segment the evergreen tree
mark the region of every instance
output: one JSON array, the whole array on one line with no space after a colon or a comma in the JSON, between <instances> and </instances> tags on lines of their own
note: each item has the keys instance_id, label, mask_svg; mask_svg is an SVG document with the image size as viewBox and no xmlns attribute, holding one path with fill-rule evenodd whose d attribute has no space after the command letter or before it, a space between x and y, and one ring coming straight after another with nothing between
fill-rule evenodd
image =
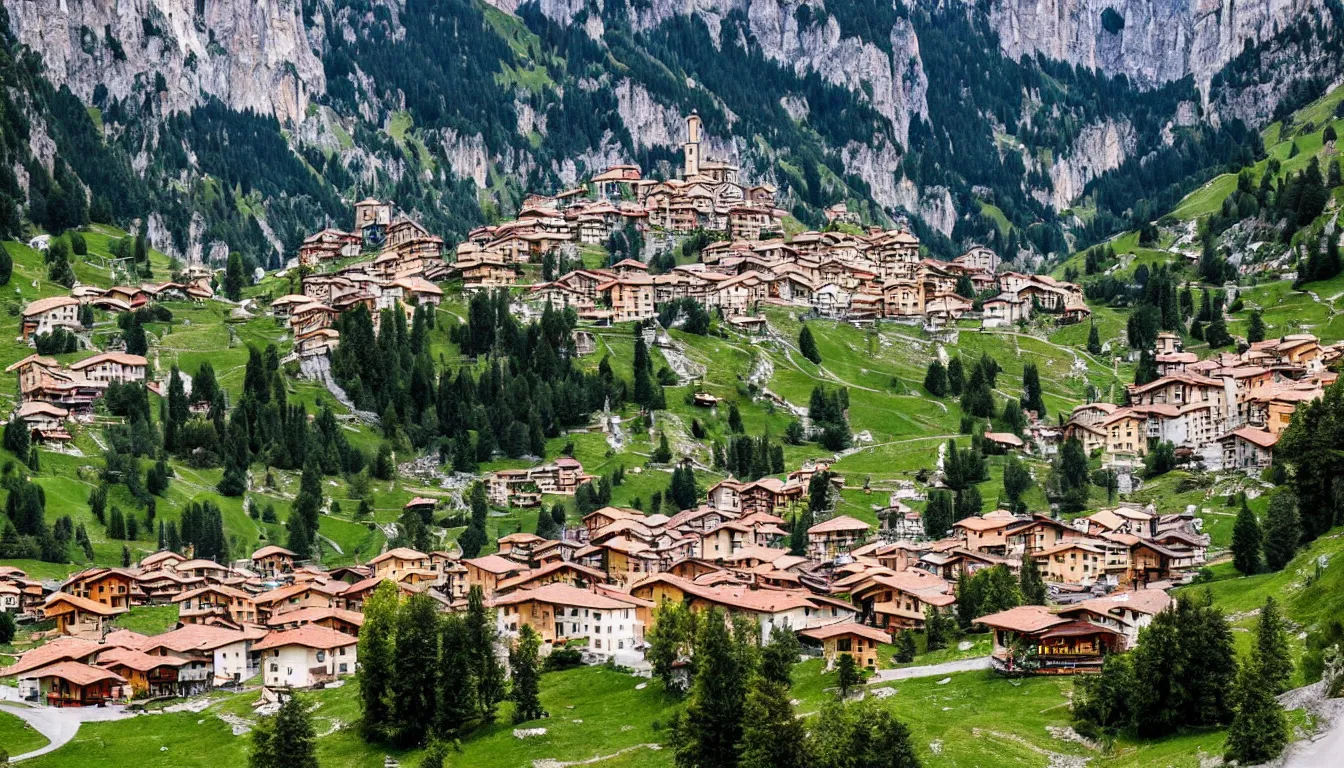
<instances>
[{"instance_id":1,"label":"evergreen tree","mask_svg":"<svg viewBox=\"0 0 1344 768\"><path fill-rule=\"evenodd\" d=\"M505 671L495 654L495 646L499 635L491 613L486 609L482 588L476 584L468 593L468 608L465 620L473 679L475 684L475 699L481 721L488 724L494 722L498 704L505 698Z\"/></svg>"},{"instance_id":2,"label":"evergreen tree","mask_svg":"<svg viewBox=\"0 0 1344 768\"><path fill-rule=\"evenodd\" d=\"M1234 694L1236 702L1236 713L1227 734L1224 758L1245 765L1258 764L1270 761L1282 753L1288 743L1289 729L1283 707L1274 696L1274 691L1264 678L1256 652L1251 659L1241 665Z\"/></svg>"},{"instance_id":3,"label":"evergreen tree","mask_svg":"<svg viewBox=\"0 0 1344 768\"><path fill-rule=\"evenodd\" d=\"M964 387L965 382L963 365L959 356L954 356L949 361L947 368L947 381L949 393L953 396L960 396Z\"/></svg>"},{"instance_id":4,"label":"evergreen tree","mask_svg":"<svg viewBox=\"0 0 1344 768\"><path fill-rule=\"evenodd\" d=\"M787 689L791 686L791 671L801 651L801 646L795 634L788 626L776 625L771 631L768 643L762 648L759 673L764 679Z\"/></svg>"},{"instance_id":5,"label":"evergreen tree","mask_svg":"<svg viewBox=\"0 0 1344 768\"><path fill-rule=\"evenodd\" d=\"M435 731L444 738L456 738L464 733L477 716L478 710L475 698L476 686L472 676L473 656L470 646L470 635L465 616L461 614L450 614L443 617L439 625L438 696L435 720Z\"/></svg>"},{"instance_id":6,"label":"evergreen tree","mask_svg":"<svg viewBox=\"0 0 1344 768\"><path fill-rule=\"evenodd\" d=\"M382 582L365 603L357 650L360 666L358 677L362 707L362 727L365 738L379 740L387 736L393 724L391 695L395 658L394 636L399 605L399 589L390 581Z\"/></svg>"},{"instance_id":7,"label":"evergreen tree","mask_svg":"<svg viewBox=\"0 0 1344 768\"><path fill-rule=\"evenodd\" d=\"M1247 334L1247 343L1256 343L1264 340L1266 328L1260 311L1256 310L1251 313L1248 323Z\"/></svg>"},{"instance_id":8,"label":"evergreen tree","mask_svg":"<svg viewBox=\"0 0 1344 768\"><path fill-rule=\"evenodd\" d=\"M1264 685L1268 686L1272 694L1282 693L1286 688L1293 671L1292 656L1285 622L1273 595L1267 597L1257 618L1255 656L1260 666L1260 676Z\"/></svg>"},{"instance_id":9,"label":"evergreen tree","mask_svg":"<svg viewBox=\"0 0 1344 768\"><path fill-rule=\"evenodd\" d=\"M1296 553L1302 538L1302 527L1299 515L1296 495L1289 489L1280 489L1270 499L1264 530L1263 550L1267 567L1273 571L1280 571L1292 560Z\"/></svg>"},{"instance_id":10,"label":"evergreen tree","mask_svg":"<svg viewBox=\"0 0 1344 768\"><path fill-rule=\"evenodd\" d=\"M806 731L803 721L794 715L786 686L764 677L756 677L752 682L744 703L742 715L742 735L737 747L738 752L736 764L739 768L807 768L809 763L806 751Z\"/></svg>"},{"instance_id":11,"label":"evergreen tree","mask_svg":"<svg viewBox=\"0 0 1344 768\"><path fill-rule=\"evenodd\" d=\"M676 765L680 768L734 768L737 764L737 746L742 737L742 721L746 695L746 682L750 670L736 642L725 614L717 608L710 608L700 621L694 656L695 672L688 703L674 724L673 739Z\"/></svg>"},{"instance_id":12,"label":"evergreen tree","mask_svg":"<svg viewBox=\"0 0 1344 768\"><path fill-rule=\"evenodd\" d=\"M438 613L435 601L425 593L410 595L398 609L395 624L395 646L389 690L392 707L392 729L398 743L406 747L421 744L433 722L429 714L434 712L437 699L436 666L439 640L437 624Z\"/></svg>"},{"instance_id":13,"label":"evergreen tree","mask_svg":"<svg viewBox=\"0 0 1344 768\"><path fill-rule=\"evenodd\" d=\"M1247 504L1243 501L1233 526L1231 548L1234 567L1240 572L1247 575L1259 572L1261 561L1262 534L1258 520Z\"/></svg>"},{"instance_id":14,"label":"evergreen tree","mask_svg":"<svg viewBox=\"0 0 1344 768\"><path fill-rule=\"evenodd\" d=\"M1018 512L1025 508L1022 497L1032 486L1034 481L1025 465L1014 454L1009 454L1005 459L1003 474L1003 484L1006 507L1011 511Z\"/></svg>"},{"instance_id":15,"label":"evergreen tree","mask_svg":"<svg viewBox=\"0 0 1344 768\"><path fill-rule=\"evenodd\" d=\"M925 621L926 651L939 650L946 647L948 627L947 623L948 619L937 606L929 605L925 611Z\"/></svg>"},{"instance_id":16,"label":"evergreen tree","mask_svg":"<svg viewBox=\"0 0 1344 768\"><path fill-rule=\"evenodd\" d=\"M530 625L523 624L519 632L519 637L510 652L510 667L512 675L512 684L509 697L514 704L513 722L517 724L541 718L544 714L538 697L540 673L538 662L538 651L540 644L540 637Z\"/></svg>"},{"instance_id":17,"label":"evergreen tree","mask_svg":"<svg viewBox=\"0 0 1344 768\"><path fill-rule=\"evenodd\" d=\"M929 492L929 499L924 512L923 520L926 535L935 539L942 538L947 532L955 521L954 498L951 492L935 490Z\"/></svg>"},{"instance_id":18,"label":"evergreen tree","mask_svg":"<svg viewBox=\"0 0 1344 768\"><path fill-rule=\"evenodd\" d=\"M1028 552L1024 551L1019 576L1019 584L1024 604L1032 605L1046 605L1047 588L1035 560Z\"/></svg>"},{"instance_id":19,"label":"evergreen tree","mask_svg":"<svg viewBox=\"0 0 1344 768\"><path fill-rule=\"evenodd\" d=\"M913 630L906 629L899 632L896 639L896 651L894 657L895 662L904 664L913 662L917 653L916 643L914 637Z\"/></svg>"},{"instance_id":20,"label":"evergreen tree","mask_svg":"<svg viewBox=\"0 0 1344 768\"><path fill-rule=\"evenodd\" d=\"M837 679L836 683L839 689L839 694L841 699L847 698L850 691L856 686L862 682L862 675L852 654L848 653L842 653L838 655L836 664L837 674Z\"/></svg>"},{"instance_id":21,"label":"evergreen tree","mask_svg":"<svg viewBox=\"0 0 1344 768\"><path fill-rule=\"evenodd\" d=\"M804 324L800 332L799 339L799 349L803 357L818 365L822 364L822 358L818 349L814 338L809 326Z\"/></svg>"},{"instance_id":22,"label":"evergreen tree","mask_svg":"<svg viewBox=\"0 0 1344 768\"><path fill-rule=\"evenodd\" d=\"M1086 348L1089 353L1093 355L1098 355L1102 353L1102 346L1100 342L1098 330L1094 322L1092 323L1089 332Z\"/></svg>"},{"instance_id":23,"label":"evergreen tree","mask_svg":"<svg viewBox=\"0 0 1344 768\"><path fill-rule=\"evenodd\" d=\"M1036 364L1031 362L1024 364L1023 383L1023 395L1021 399L1021 406L1024 411L1035 411L1038 419L1044 419L1046 412L1039 376Z\"/></svg>"},{"instance_id":24,"label":"evergreen tree","mask_svg":"<svg viewBox=\"0 0 1344 768\"><path fill-rule=\"evenodd\" d=\"M736 402L730 402L729 409L728 425L730 431L736 434L741 434L745 432L740 411Z\"/></svg>"},{"instance_id":25,"label":"evergreen tree","mask_svg":"<svg viewBox=\"0 0 1344 768\"><path fill-rule=\"evenodd\" d=\"M300 696L292 695L281 707L275 718L274 730L270 740L270 749L276 768L318 768L318 761L316 755L316 738L306 703Z\"/></svg>"},{"instance_id":26,"label":"evergreen tree","mask_svg":"<svg viewBox=\"0 0 1344 768\"><path fill-rule=\"evenodd\" d=\"M6 645L12 643L16 635L17 629L13 613L8 611L0 611L0 645Z\"/></svg>"},{"instance_id":27,"label":"evergreen tree","mask_svg":"<svg viewBox=\"0 0 1344 768\"><path fill-rule=\"evenodd\" d=\"M222 286L222 291L227 298L233 301L240 301L245 279L242 258L241 254L235 252L229 254L226 266L226 271Z\"/></svg>"},{"instance_id":28,"label":"evergreen tree","mask_svg":"<svg viewBox=\"0 0 1344 768\"><path fill-rule=\"evenodd\" d=\"M927 368L923 386L931 396L942 398L947 394L948 387L946 370L941 361L935 358Z\"/></svg>"},{"instance_id":29,"label":"evergreen tree","mask_svg":"<svg viewBox=\"0 0 1344 768\"><path fill-rule=\"evenodd\" d=\"M13 260L7 249L0 242L0 286L7 285L10 281L13 269Z\"/></svg>"}]
</instances>

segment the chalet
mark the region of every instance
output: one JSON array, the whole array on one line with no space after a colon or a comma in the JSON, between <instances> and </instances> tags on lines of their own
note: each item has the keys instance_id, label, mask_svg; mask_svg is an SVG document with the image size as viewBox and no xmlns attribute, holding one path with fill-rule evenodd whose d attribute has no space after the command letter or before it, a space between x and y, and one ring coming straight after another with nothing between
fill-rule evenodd
<instances>
[{"instance_id":1,"label":"chalet","mask_svg":"<svg viewBox=\"0 0 1344 768\"><path fill-rule=\"evenodd\" d=\"M123 647L112 647L99 653L97 657L97 667L113 673L124 680L134 696L181 696L186 694L179 682L179 670L191 663L188 659L172 656L150 655L135 649Z\"/></svg>"},{"instance_id":2,"label":"chalet","mask_svg":"<svg viewBox=\"0 0 1344 768\"><path fill-rule=\"evenodd\" d=\"M969 517L956 522L953 526L954 535L965 548L973 552L983 552L1001 554L1006 550L1006 532L1018 519L1006 510L996 510L977 517Z\"/></svg>"},{"instance_id":3,"label":"chalet","mask_svg":"<svg viewBox=\"0 0 1344 768\"><path fill-rule=\"evenodd\" d=\"M1074 540L1061 543L1034 553L1031 556L1038 565L1043 578L1048 582L1063 584L1074 584L1089 585L1099 581L1105 571L1106 552L1101 546L1082 540Z\"/></svg>"},{"instance_id":4,"label":"chalet","mask_svg":"<svg viewBox=\"0 0 1344 768\"><path fill-rule=\"evenodd\" d=\"M124 384L134 382L142 382L146 380L148 361L142 356L119 352L108 352L89 357L71 364L70 368L91 382L114 383Z\"/></svg>"},{"instance_id":5,"label":"chalet","mask_svg":"<svg viewBox=\"0 0 1344 768\"><path fill-rule=\"evenodd\" d=\"M892 573L884 569L877 573L856 579L857 583L851 590L851 597L858 610L861 621L891 631L906 628L923 628L929 606L940 609L953 605L955 601L950 583L945 579L918 568Z\"/></svg>"},{"instance_id":6,"label":"chalet","mask_svg":"<svg viewBox=\"0 0 1344 768\"><path fill-rule=\"evenodd\" d=\"M47 597L43 605L44 618L55 621L57 630L64 635L83 637L100 637L111 619L128 611L128 607L113 607L87 598L61 592L56 592Z\"/></svg>"},{"instance_id":7,"label":"chalet","mask_svg":"<svg viewBox=\"0 0 1344 768\"><path fill-rule=\"evenodd\" d=\"M76 331L83 328L79 320L80 301L68 296L54 296L33 301L22 309L22 338L26 340L33 336L48 334L57 329Z\"/></svg>"},{"instance_id":8,"label":"chalet","mask_svg":"<svg viewBox=\"0 0 1344 768\"><path fill-rule=\"evenodd\" d=\"M358 637L316 625L306 625L295 629L271 633L253 646L253 651L260 654L264 686L274 688L308 688L354 674L356 670Z\"/></svg>"},{"instance_id":9,"label":"chalet","mask_svg":"<svg viewBox=\"0 0 1344 768\"><path fill-rule=\"evenodd\" d=\"M113 608L129 609L131 605L135 573L123 569L95 567L81 571L69 577L61 584L60 591Z\"/></svg>"},{"instance_id":10,"label":"chalet","mask_svg":"<svg viewBox=\"0 0 1344 768\"><path fill-rule=\"evenodd\" d=\"M373 570L374 578L391 579L395 581L402 581L410 574L432 574L430 567L428 555L406 547L397 547L389 550L371 559L368 564Z\"/></svg>"},{"instance_id":11,"label":"chalet","mask_svg":"<svg viewBox=\"0 0 1344 768\"><path fill-rule=\"evenodd\" d=\"M152 636L140 650L148 655L173 656L191 662L179 668L178 680L188 693L197 693L217 685L236 684L255 675L258 671L256 657L252 650L253 643L264 635L264 630L257 628L240 631L203 624L187 624L179 628L163 634Z\"/></svg>"},{"instance_id":12,"label":"chalet","mask_svg":"<svg viewBox=\"0 0 1344 768\"><path fill-rule=\"evenodd\" d=\"M993 638L992 665L997 671L1007 674L1071 674L1100 671L1105 655L1120 650L1124 642L1124 635L1119 631L1083 620L1072 620L1056 614L1042 606L1020 606L1005 611L980 617L974 622L990 628Z\"/></svg>"},{"instance_id":13,"label":"chalet","mask_svg":"<svg viewBox=\"0 0 1344 768\"><path fill-rule=\"evenodd\" d=\"M1257 429L1250 427L1241 427L1217 439L1221 446L1223 469L1262 469L1272 464L1274 447L1279 439L1279 435L1267 430Z\"/></svg>"},{"instance_id":14,"label":"chalet","mask_svg":"<svg viewBox=\"0 0 1344 768\"><path fill-rule=\"evenodd\" d=\"M268 545L253 552L251 556L252 569L264 577L273 578L279 575L293 571L296 554L288 549L275 545Z\"/></svg>"},{"instance_id":15,"label":"chalet","mask_svg":"<svg viewBox=\"0 0 1344 768\"><path fill-rule=\"evenodd\" d=\"M514 637L524 624L534 628L546 644L558 646L575 641L585 642L587 651L600 659L613 659L621 663L642 661L642 655L635 650L643 643L644 624L639 617L640 606L647 607L650 603L633 597L608 593L598 593L567 584L553 583L530 589L519 590L493 600L500 631L506 637Z\"/></svg>"},{"instance_id":16,"label":"chalet","mask_svg":"<svg viewBox=\"0 0 1344 768\"><path fill-rule=\"evenodd\" d=\"M891 636L884 630L851 621L846 621L803 630L798 634L802 637L820 642L822 646L822 655L826 662L826 669L830 671L835 665L840 655L850 655L859 667L875 672L879 665L879 657L878 652L881 645L890 642Z\"/></svg>"},{"instance_id":17,"label":"chalet","mask_svg":"<svg viewBox=\"0 0 1344 768\"><path fill-rule=\"evenodd\" d=\"M14 417L24 424L30 434L32 440L38 442L67 442L73 439L65 425L70 413L68 409L48 403L37 401L24 402L15 410Z\"/></svg>"},{"instance_id":18,"label":"chalet","mask_svg":"<svg viewBox=\"0 0 1344 768\"><path fill-rule=\"evenodd\" d=\"M526 566L514 560L497 555L488 555L480 557L461 560L461 564L467 568L466 580L469 587L480 586L485 597L489 598L494 595L501 581L517 576L527 570Z\"/></svg>"},{"instance_id":19,"label":"chalet","mask_svg":"<svg viewBox=\"0 0 1344 768\"><path fill-rule=\"evenodd\" d=\"M1058 612L1061 617L1074 620L1081 620L1112 629L1122 634L1124 641L1124 651L1136 645L1140 630L1148 625L1156 614L1168 609L1172 603L1171 597L1164 591L1156 589L1140 589L1138 590L1114 592L1105 596L1091 599L1065 607Z\"/></svg>"},{"instance_id":20,"label":"chalet","mask_svg":"<svg viewBox=\"0 0 1344 768\"><path fill-rule=\"evenodd\" d=\"M612 322L642 321L655 316L653 282L648 276L628 275L614 279L597 286L597 291L606 307L612 311Z\"/></svg>"},{"instance_id":21,"label":"chalet","mask_svg":"<svg viewBox=\"0 0 1344 768\"><path fill-rule=\"evenodd\" d=\"M102 706L119 698L117 690L128 682L122 677L106 669L72 661L62 661L30 673L29 679L35 680L37 693L47 706L66 707Z\"/></svg>"},{"instance_id":22,"label":"chalet","mask_svg":"<svg viewBox=\"0 0 1344 768\"><path fill-rule=\"evenodd\" d=\"M286 611L272 615L266 623L271 630L288 630L310 625L318 626L357 636L363 623L363 614L357 611L335 608L322 608L310 607Z\"/></svg>"},{"instance_id":23,"label":"chalet","mask_svg":"<svg viewBox=\"0 0 1344 768\"><path fill-rule=\"evenodd\" d=\"M175 596L172 601L178 605L179 621L184 624L209 624L241 629L244 624L257 624L260 620L257 604L252 595L242 590L220 584L212 584Z\"/></svg>"},{"instance_id":24,"label":"chalet","mask_svg":"<svg viewBox=\"0 0 1344 768\"><path fill-rule=\"evenodd\" d=\"M873 527L867 523L848 516L841 515L810 527L807 531L807 543L808 556L817 561L828 561L862 544Z\"/></svg>"}]
</instances>

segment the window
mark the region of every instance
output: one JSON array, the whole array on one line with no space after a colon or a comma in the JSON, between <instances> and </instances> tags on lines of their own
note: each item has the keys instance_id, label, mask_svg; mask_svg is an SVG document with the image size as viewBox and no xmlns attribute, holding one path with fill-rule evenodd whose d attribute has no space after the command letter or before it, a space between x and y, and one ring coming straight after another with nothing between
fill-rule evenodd
<instances>
[{"instance_id":1,"label":"window","mask_svg":"<svg viewBox=\"0 0 1344 768\"><path fill-rule=\"evenodd\" d=\"M837 641L837 651L842 652L852 652L852 638L839 638Z\"/></svg>"}]
</instances>

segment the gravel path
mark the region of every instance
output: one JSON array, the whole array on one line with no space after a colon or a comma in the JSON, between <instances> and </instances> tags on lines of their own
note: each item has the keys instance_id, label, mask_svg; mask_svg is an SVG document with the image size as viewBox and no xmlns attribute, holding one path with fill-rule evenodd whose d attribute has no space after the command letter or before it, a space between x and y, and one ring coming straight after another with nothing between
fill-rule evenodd
<instances>
[{"instance_id":1,"label":"gravel path","mask_svg":"<svg viewBox=\"0 0 1344 768\"><path fill-rule=\"evenodd\" d=\"M868 679L868 684L873 685L898 680L950 675L956 673L981 670L990 668L990 656L984 656L932 665L879 670Z\"/></svg>"}]
</instances>

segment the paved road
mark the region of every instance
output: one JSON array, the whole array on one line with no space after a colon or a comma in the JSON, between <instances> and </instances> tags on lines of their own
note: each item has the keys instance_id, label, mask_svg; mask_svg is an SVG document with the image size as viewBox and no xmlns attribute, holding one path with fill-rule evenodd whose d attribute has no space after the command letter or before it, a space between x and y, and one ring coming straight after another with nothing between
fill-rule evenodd
<instances>
[{"instance_id":1,"label":"paved road","mask_svg":"<svg viewBox=\"0 0 1344 768\"><path fill-rule=\"evenodd\" d=\"M984 656L932 665L909 667L897 669L884 669L878 671L868 679L868 684L873 685L897 680L941 676L964 672L981 670L990 668L990 656Z\"/></svg>"},{"instance_id":2,"label":"paved road","mask_svg":"<svg viewBox=\"0 0 1344 768\"><path fill-rule=\"evenodd\" d=\"M49 744L37 750L11 757L10 762L17 762L55 751L75 738L82 723L123 719L134 715L125 711L122 706L77 708L60 708L32 707L6 700L0 707L0 711L18 716L23 719L49 740Z\"/></svg>"},{"instance_id":3,"label":"paved road","mask_svg":"<svg viewBox=\"0 0 1344 768\"><path fill-rule=\"evenodd\" d=\"M1330 726L1323 736L1313 741L1302 741L1292 744L1286 754L1282 768L1337 768L1344 763L1344 706L1335 706Z\"/></svg>"}]
</instances>

